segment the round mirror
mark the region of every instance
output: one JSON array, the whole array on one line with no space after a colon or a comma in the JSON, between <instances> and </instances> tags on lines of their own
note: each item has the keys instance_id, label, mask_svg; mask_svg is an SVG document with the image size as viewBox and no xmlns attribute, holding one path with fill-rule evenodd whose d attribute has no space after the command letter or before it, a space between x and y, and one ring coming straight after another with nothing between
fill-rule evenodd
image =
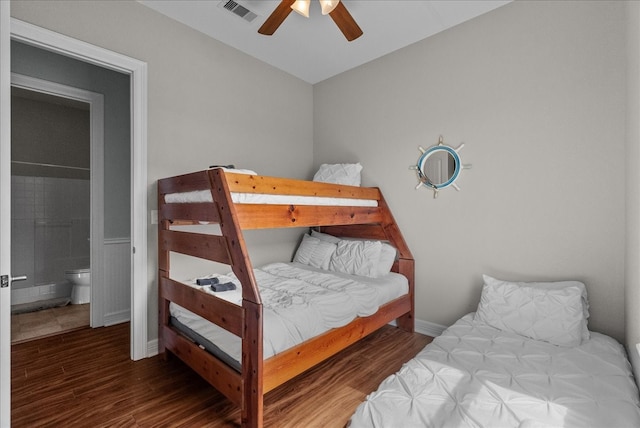
<instances>
[{"instance_id":1,"label":"round mirror","mask_svg":"<svg viewBox=\"0 0 640 428\"><path fill-rule=\"evenodd\" d=\"M446 146L435 146L424 152L420 157L417 164L419 177L422 183L427 186L436 189L442 189L452 184L460 173L460 157L454 150Z\"/></svg>"},{"instance_id":2,"label":"round mirror","mask_svg":"<svg viewBox=\"0 0 640 428\"><path fill-rule=\"evenodd\" d=\"M451 186L457 190L461 190L455 183L460 174L462 169L470 168L470 165L463 165L458 152L465 146L462 143L456 150L444 144L441 136L438 144L426 150L421 147L418 147L422 153L416 165L412 165L410 168L416 170L419 182L415 189L424 186L434 190L434 197L436 197L439 190Z\"/></svg>"}]
</instances>

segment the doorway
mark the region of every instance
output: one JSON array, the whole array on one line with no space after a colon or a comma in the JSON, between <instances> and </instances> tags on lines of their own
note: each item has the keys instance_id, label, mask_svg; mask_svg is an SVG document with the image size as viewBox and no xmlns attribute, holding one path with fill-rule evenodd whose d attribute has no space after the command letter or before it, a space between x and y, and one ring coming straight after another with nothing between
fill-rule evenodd
<instances>
[{"instance_id":1,"label":"doorway","mask_svg":"<svg viewBox=\"0 0 640 428\"><path fill-rule=\"evenodd\" d=\"M11 18L4 22L10 22L11 43L16 42L88 64L123 74L128 79L127 114L131 121L128 136L131 163L126 173L131 177L130 190L130 209L126 220L130 225L130 239L127 243L115 238L110 246L104 246L109 253L115 248L125 246L128 251L128 272L121 271L130 281L131 285L129 293L131 304L127 314L131 318L130 332L130 344L131 360L137 360L157 353L156 343L149 344L147 340L147 298L148 294L147 251L147 172L146 157L147 95L147 68L146 63L36 26L22 21ZM6 293L0 293L0 305L9 312L9 300ZM0 189L7 194L10 183L2 181L5 177L0 174ZM0 209L0 226L7 227L8 217ZM5 72L10 63L10 58L6 54L0 66ZM0 331L0 336L4 344L8 344L9 331ZM0 171L9 169L8 156L1 159L2 165ZM8 135L0 134L3 138L0 145L0 149L7 146ZM67 68L57 70L65 76L70 72ZM0 398L6 391L5 385L0 386ZM0 370L8 370L8 365L4 362ZM0 400L0 408L6 404L6 400Z\"/></svg>"},{"instance_id":2,"label":"doorway","mask_svg":"<svg viewBox=\"0 0 640 428\"><path fill-rule=\"evenodd\" d=\"M104 199L103 170L104 96L100 94L18 74L12 74L12 159L11 163L12 235L12 272L18 272L25 279L12 287L12 343L91 325L95 327L103 325L102 302L94 300L101 296L102 276L95 276L91 282L91 266L94 272L103 272L102 242L104 233L101 207ZM80 279L88 278L89 285L72 285Z\"/></svg>"}]
</instances>

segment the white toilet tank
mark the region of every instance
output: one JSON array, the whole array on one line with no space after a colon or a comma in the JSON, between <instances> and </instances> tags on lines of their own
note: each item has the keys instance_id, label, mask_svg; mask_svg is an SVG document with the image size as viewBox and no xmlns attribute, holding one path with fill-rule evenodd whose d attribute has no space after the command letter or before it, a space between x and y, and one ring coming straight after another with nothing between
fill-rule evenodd
<instances>
[{"instance_id":1,"label":"white toilet tank","mask_svg":"<svg viewBox=\"0 0 640 428\"><path fill-rule=\"evenodd\" d=\"M90 302L90 285L91 281L90 268L84 269L74 269L65 271L65 276L73 285L71 297L71 304L85 304Z\"/></svg>"}]
</instances>

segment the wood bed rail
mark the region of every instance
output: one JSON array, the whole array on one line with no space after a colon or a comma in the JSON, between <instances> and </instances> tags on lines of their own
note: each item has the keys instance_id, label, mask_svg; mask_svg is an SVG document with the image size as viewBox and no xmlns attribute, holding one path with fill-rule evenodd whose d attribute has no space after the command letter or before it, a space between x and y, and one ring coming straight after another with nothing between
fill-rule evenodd
<instances>
[{"instance_id":1,"label":"wood bed rail","mask_svg":"<svg viewBox=\"0 0 640 428\"><path fill-rule=\"evenodd\" d=\"M335 184L277 177L242 174L225 172L219 169L210 170L210 174L223 174L226 178L230 192L263 194L286 195L341 198L377 200L380 199L380 193L378 189L373 187L364 187Z\"/></svg>"},{"instance_id":2,"label":"wood bed rail","mask_svg":"<svg viewBox=\"0 0 640 428\"><path fill-rule=\"evenodd\" d=\"M209 189L210 184L208 175L206 170L158 180L158 193L161 198L166 194L203 190Z\"/></svg>"}]
</instances>

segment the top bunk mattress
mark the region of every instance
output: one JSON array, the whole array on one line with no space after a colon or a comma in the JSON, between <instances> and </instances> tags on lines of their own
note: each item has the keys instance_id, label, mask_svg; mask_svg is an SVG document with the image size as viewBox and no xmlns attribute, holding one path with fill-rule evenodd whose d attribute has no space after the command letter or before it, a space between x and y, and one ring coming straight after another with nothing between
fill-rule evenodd
<instances>
[{"instance_id":1,"label":"top bunk mattress","mask_svg":"<svg viewBox=\"0 0 640 428\"><path fill-rule=\"evenodd\" d=\"M526 338L514 333L504 332L474 320L473 314L468 314L449 328L395 374L384 380L377 391L371 394L357 409L350 422L350 427L387 427L391 426L520 427L558 426L567 427L640 427L640 407L638 392L624 348L615 340L607 336L592 332L590 339L575 347L564 347Z\"/></svg>"},{"instance_id":2,"label":"top bunk mattress","mask_svg":"<svg viewBox=\"0 0 640 428\"><path fill-rule=\"evenodd\" d=\"M232 202L240 204L263 204L286 205L307 205L314 206L318 205L333 206L351 206L376 207L378 204L376 200L347 198L318 197L306 196L285 195L246 193L231 192ZM213 202L210 189L186 192L165 194L165 203L198 203Z\"/></svg>"},{"instance_id":3,"label":"top bunk mattress","mask_svg":"<svg viewBox=\"0 0 640 428\"><path fill-rule=\"evenodd\" d=\"M309 196L281 194L253 193L230 192L231 197L233 202L237 204L270 204L277 205L344 206L376 207L378 204L377 200L349 198ZM165 195L165 203L209 203L213 201L210 189L192 191L176 193L170 193ZM258 175L255 171L244 169L235 169L223 167L221 169L226 172L249 175Z\"/></svg>"},{"instance_id":4,"label":"top bunk mattress","mask_svg":"<svg viewBox=\"0 0 640 428\"><path fill-rule=\"evenodd\" d=\"M358 316L364 317L374 314L380 306L408 293L408 282L405 276L392 272L378 279L322 270L298 263L272 263L253 270L263 303L263 355L265 359L332 329L346 325ZM238 369L241 359L241 341L239 337L176 304L170 303L170 313L179 323L214 345L228 357L223 359ZM182 282L235 304L242 305L242 291L240 281L231 274L221 280L230 279L236 286L235 290L215 293L208 287L200 287L192 280Z\"/></svg>"}]
</instances>

